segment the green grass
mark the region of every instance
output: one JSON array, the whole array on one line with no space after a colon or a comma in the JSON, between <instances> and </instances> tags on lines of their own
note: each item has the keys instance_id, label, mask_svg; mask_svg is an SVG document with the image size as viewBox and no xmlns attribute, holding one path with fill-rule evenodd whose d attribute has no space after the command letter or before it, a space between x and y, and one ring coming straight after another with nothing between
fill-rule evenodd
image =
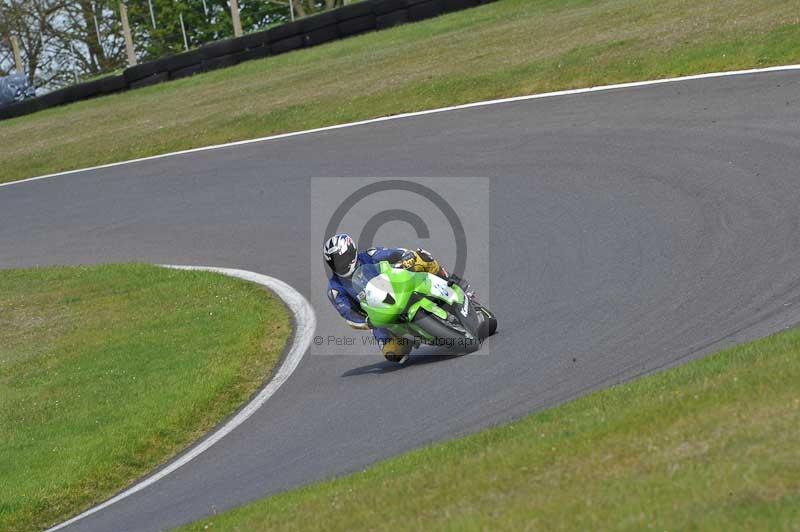
<instances>
[{"instance_id":1,"label":"green grass","mask_svg":"<svg viewBox=\"0 0 800 532\"><path fill-rule=\"evenodd\" d=\"M114 494L171 457L232 412L260 387L281 355L291 329L290 317L279 299L257 286L211 273L178 271L142 265L0 270L0 530L35 530L54 524Z\"/></svg>"},{"instance_id":2,"label":"green grass","mask_svg":"<svg viewBox=\"0 0 800 532\"><path fill-rule=\"evenodd\" d=\"M187 526L186 530L531 530L800 530L800 328L737 347L674 369L602 391L508 424L461 439L434 445L382 462L359 473L281 494Z\"/></svg>"},{"instance_id":3,"label":"green grass","mask_svg":"<svg viewBox=\"0 0 800 532\"><path fill-rule=\"evenodd\" d=\"M500 0L499 2L421 22L258 61L170 83L75 104L0 123L0 182L182 149L393 114L493 98L612 83L800 62L800 11L795 0Z\"/></svg>"}]
</instances>

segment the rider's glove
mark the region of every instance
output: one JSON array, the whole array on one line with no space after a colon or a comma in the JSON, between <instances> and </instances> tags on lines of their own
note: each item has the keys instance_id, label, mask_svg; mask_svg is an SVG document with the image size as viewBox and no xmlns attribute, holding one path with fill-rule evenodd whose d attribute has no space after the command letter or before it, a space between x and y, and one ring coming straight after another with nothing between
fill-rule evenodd
<instances>
[{"instance_id":1,"label":"rider's glove","mask_svg":"<svg viewBox=\"0 0 800 532\"><path fill-rule=\"evenodd\" d=\"M417 263L417 257L415 251L407 250L402 256L399 262L396 266L403 269L414 271Z\"/></svg>"},{"instance_id":2,"label":"rider's glove","mask_svg":"<svg viewBox=\"0 0 800 532\"><path fill-rule=\"evenodd\" d=\"M428 252L419 247L416 251L409 250L404 253L399 264L400 268L416 272L425 272L438 275L442 269L438 261Z\"/></svg>"}]
</instances>

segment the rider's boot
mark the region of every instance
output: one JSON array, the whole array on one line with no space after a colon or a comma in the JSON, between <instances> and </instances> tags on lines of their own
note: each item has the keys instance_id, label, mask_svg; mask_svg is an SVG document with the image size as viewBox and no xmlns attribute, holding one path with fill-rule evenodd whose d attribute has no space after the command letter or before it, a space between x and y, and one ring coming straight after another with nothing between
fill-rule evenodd
<instances>
[{"instance_id":1,"label":"rider's boot","mask_svg":"<svg viewBox=\"0 0 800 532\"><path fill-rule=\"evenodd\" d=\"M393 337L382 345L382 351L384 356L388 361L400 364L404 364L407 360L413 346L412 342L404 338Z\"/></svg>"}]
</instances>

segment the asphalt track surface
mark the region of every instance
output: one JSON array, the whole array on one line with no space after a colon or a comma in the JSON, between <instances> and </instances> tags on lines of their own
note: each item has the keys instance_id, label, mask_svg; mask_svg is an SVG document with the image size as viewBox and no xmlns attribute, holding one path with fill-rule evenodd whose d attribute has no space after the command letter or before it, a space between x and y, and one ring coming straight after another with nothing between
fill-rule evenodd
<instances>
[{"instance_id":1,"label":"asphalt track surface","mask_svg":"<svg viewBox=\"0 0 800 532\"><path fill-rule=\"evenodd\" d=\"M375 356L306 356L293 376L259 412L205 453L156 484L73 525L70 530L154 530L172 527L282 490L362 468L375 461L438 440L455 437L747 340L800 323L800 72L790 71L691 81L506 104L400 120L172 157L0 188L0 267L127 261L209 265L247 269L278 277L301 291L314 305L321 328L342 327L323 294L309 294L310 263L320 257L309 257L309 178L316 176L484 176L492 178L491 293L502 331L488 343L489 356L422 357L398 371Z\"/></svg>"}]
</instances>

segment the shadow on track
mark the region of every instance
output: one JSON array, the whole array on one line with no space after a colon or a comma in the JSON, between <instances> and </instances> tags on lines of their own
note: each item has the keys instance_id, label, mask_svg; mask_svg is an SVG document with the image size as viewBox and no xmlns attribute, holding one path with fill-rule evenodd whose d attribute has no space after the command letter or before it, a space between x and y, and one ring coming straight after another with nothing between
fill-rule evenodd
<instances>
[{"instance_id":1,"label":"shadow on track","mask_svg":"<svg viewBox=\"0 0 800 532\"><path fill-rule=\"evenodd\" d=\"M386 374L405 369L410 367L445 361L460 357L468 354L462 351L440 350L417 354L412 354L406 363L402 365L397 364L383 360L375 363L350 369L342 374L341 377L348 377L372 374Z\"/></svg>"}]
</instances>

